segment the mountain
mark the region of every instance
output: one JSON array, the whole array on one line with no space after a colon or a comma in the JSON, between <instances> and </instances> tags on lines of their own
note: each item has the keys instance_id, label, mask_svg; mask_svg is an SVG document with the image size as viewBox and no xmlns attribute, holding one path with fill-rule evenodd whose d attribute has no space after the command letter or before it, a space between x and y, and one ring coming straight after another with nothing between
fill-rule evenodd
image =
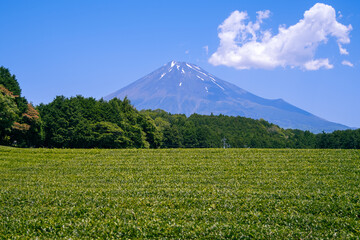
<instances>
[{"instance_id":1,"label":"mountain","mask_svg":"<svg viewBox=\"0 0 360 240\"><path fill-rule=\"evenodd\" d=\"M235 85L220 79L204 70L196 65L188 63L172 61L160 68L127 86L105 97L105 101L116 97L122 99L126 96L137 109L162 109L171 113L182 113L188 115L195 113L206 115L215 114L219 114L235 116L243 116L255 119L262 118L283 128L289 128L307 130L317 133L322 131L329 132L336 130L343 130L349 128L343 125L327 121L292 105L281 99L270 100L259 97Z\"/></svg>"}]
</instances>

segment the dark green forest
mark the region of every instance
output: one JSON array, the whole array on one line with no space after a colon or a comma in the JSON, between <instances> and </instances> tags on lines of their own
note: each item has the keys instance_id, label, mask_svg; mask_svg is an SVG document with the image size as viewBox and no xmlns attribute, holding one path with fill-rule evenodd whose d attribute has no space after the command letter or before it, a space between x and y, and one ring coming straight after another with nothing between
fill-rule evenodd
<instances>
[{"instance_id":1,"label":"dark green forest","mask_svg":"<svg viewBox=\"0 0 360 240\"><path fill-rule=\"evenodd\" d=\"M304 131L293 129L283 129L276 125L268 122L262 119L258 120L237 116L238 117L220 115L216 116L212 115L209 116L194 114L189 117L184 115L176 114L172 115L162 110L148 110L140 112L153 119L157 128L160 132L162 141L160 146L164 148L212 148L224 147L245 148L325 148L360 149L360 129L354 130L336 131L329 133L314 134L308 131Z\"/></svg>"},{"instance_id":2,"label":"dark green forest","mask_svg":"<svg viewBox=\"0 0 360 240\"><path fill-rule=\"evenodd\" d=\"M98 100L81 96L67 98L63 96L58 96L50 103L34 107L26 98L21 95L21 89L15 75L12 75L8 69L0 66L0 144L21 147L77 148L217 148L221 147L246 148L327 148L360 149L360 129L354 130L336 131L329 133L314 134L308 131L289 129L283 129L262 119L256 120L238 116L211 115L209 116L194 114L188 117L182 114L171 114L161 110L136 110L128 99Z\"/></svg>"}]
</instances>

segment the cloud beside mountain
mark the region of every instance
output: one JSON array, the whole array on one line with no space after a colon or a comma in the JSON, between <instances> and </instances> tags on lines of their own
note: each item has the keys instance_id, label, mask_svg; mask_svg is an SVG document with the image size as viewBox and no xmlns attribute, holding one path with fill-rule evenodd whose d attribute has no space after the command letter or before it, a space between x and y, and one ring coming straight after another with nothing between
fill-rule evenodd
<instances>
[{"instance_id":1,"label":"cloud beside mountain","mask_svg":"<svg viewBox=\"0 0 360 240\"><path fill-rule=\"evenodd\" d=\"M219 34L220 44L216 52L210 56L209 62L214 65L223 65L240 69L272 69L278 67L284 67L299 68L305 70L332 69L333 67L328 58L315 59L315 54L317 49L320 44L326 44L330 37L336 38L339 48L340 55L347 55L348 51L342 45L350 43L350 39L349 35L352 29L351 25L345 26L337 21L335 9L329 5L318 3L304 13L304 18L294 25L287 28L280 25L278 34L272 35L271 30L262 30L261 27L263 20L269 18L270 14L269 10L257 12L257 18L255 22L248 21L248 14L245 12L234 11L219 27Z\"/></svg>"}]
</instances>

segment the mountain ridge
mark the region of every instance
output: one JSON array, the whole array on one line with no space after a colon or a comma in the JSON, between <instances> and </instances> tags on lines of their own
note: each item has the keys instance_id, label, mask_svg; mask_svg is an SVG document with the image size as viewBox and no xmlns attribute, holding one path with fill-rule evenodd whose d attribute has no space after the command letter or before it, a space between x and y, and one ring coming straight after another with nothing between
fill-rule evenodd
<instances>
[{"instance_id":1,"label":"mountain ridge","mask_svg":"<svg viewBox=\"0 0 360 240\"><path fill-rule=\"evenodd\" d=\"M188 116L194 113L206 115L214 114L219 115L242 116L257 119L261 118L285 128L290 128L310 131L316 133L324 131L329 132L336 130L344 130L350 128L341 124L330 122L288 103L282 99L265 99L249 92L231 83L220 79L204 70L197 65L185 62L171 61L147 75L123 88L105 97L104 100L109 100L115 97L122 99L126 96L137 109L162 109L173 114L180 113L185 114Z\"/></svg>"}]
</instances>

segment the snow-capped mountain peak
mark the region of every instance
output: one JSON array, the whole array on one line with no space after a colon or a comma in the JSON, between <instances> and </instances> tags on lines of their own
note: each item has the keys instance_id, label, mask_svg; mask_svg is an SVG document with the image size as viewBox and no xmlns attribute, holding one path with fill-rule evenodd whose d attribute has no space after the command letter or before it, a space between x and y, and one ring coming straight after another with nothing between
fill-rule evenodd
<instances>
[{"instance_id":1,"label":"snow-capped mountain peak","mask_svg":"<svg viewBox=\"0 0 360 240\"><path fill-rule=\"evenodd\" d=\"M187 83L191 83L191 85L194 85L193 81L201 81L207 86L199 86L199 89L202 89L203 92L208 93L212 91L208 89L216 88L223 91L226 89L218 81L215 76L213 76L202 69L197 65L184 62L172 61L163 66L163 67L152 73L159 76L159 80L163 78L163 81L171 81L175 79L174 84L180 87ZM195 85L199 85L196 82ZM181 84L178 83L181 82Z\"/></svg>"},{"instance_id":2,"label":"snow-capped mountain peak","mask_svg":"<svg viewBox=\"0 0 360 240\"><path fill-rule=\"evenodd\" d=\"M177 61L171 61L149 74L129 85L105 97L106 101L116 97L122 99L126 96L130 99L133 105L138 109L162 109L168 112L175 113L182 113L188 115L195 113L202 114L220 114L236 116L243 116L257 119L261 118L285 128L297 128L303 130L309 130L315 132L339 130L348 128L346 126L330 122L315 116L280 99L271 100L262 98L246 91L235 85L220 79L194 64Z\"/></svg>"}]
</instances>

